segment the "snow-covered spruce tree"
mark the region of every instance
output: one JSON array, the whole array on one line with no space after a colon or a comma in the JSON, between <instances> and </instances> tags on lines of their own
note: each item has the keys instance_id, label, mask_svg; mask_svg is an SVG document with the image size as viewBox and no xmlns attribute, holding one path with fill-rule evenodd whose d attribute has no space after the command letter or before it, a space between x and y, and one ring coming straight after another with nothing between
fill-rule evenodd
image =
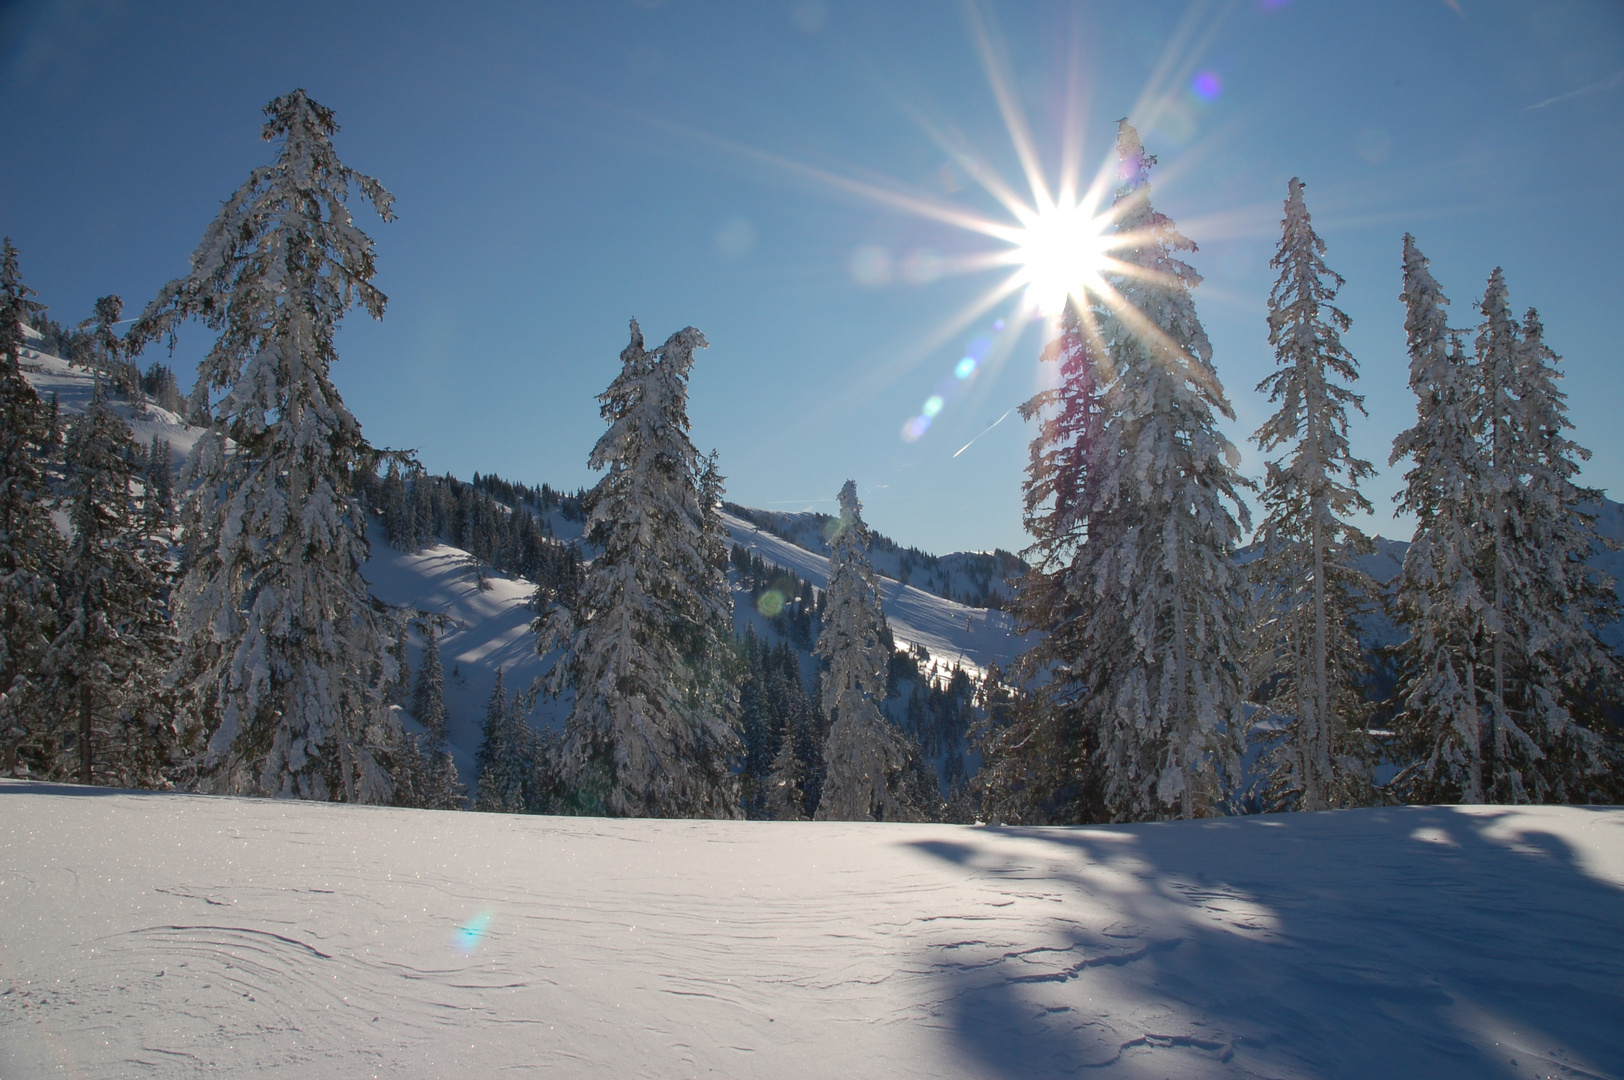
<instances>
[{"instance_id":1,"label":"snow-covered spruce tree","mask_svg":"<svg viewBox=\"0 0 1624 1080\"><path fill-rule=\"evenodd\" d=\"M1099 312L1072 297L1062 313L1059 335L1045 350L1040 360L1057 365L1054 387L1039 392L1020 407L1024 419L1038 423L1023 489L1023 522L1034 542L1023 554L1032 568L1020 584L1014 609L1021 630L1041 630L1039 643L1025 653L1014 674L1031 688L1008 713L1008 723L982 726L984 766L976 778L984 813L990 821L1076 824L1099 817L1098 790L1092 762L1098 743L1085 715L1091 673L1077 665L1086 654L1086 600L1092 585L1075 572L1079 551L1087 537L1100 424Z\"/></svg>"},{"instance_id":2,"label":"snow-covered spruce tree","mask_svg":"<svg viewBox=\"0 0 1624 1080\"><path fill-rule=\"evenodd\" d=\"M143 499L143 504L154 526L167 526L171 524L174 516L173 468L171 447L167 441L155 434L147 454L146 468L143 475L143 483L149 488Z\"/></svg>"},{"instance_id":3,"label":"snow-covered spruce tree","mask_svg":"<svg viewBox=\"0 0 1624 1080\"><path fill-rule=\"evenodd\" d=\"M363 802L390 801L389 753L400 731L384 700L394 673L392 620L370 597L359 568L367 553L364 516L353 495L356 470L371 463L370 449L329 377L338 320L355 303L381 318L386 298L373 284L373 242L354 224L347 202L353 185L389 221L392 198L377 181L343 166L332 149L333 114L297 90L268 104L263 138L280 143L273 163L254 170L207 229L187 275L163 287L131 332L135 343L149 342L194 315L221 334L200 365L192 410L213 420L194 450L192 489L184 514L187 566L175 605L184 647L175 677L198 687L209 738L202 768L204 786L212 790Z\"/></svg>"},{"instance_id":4,"label":"snow-covered spruce tree","mask_svg":"<svg viewBox=\"0 0 1624 1080\"><path fill-rule=\"evenodd\" d=\"M1617 599L1611 581L1585 565L1590 554L1601 547L1592 518L1579 505L1600 495L1577 487L1572 481L1588 452L1569 439L1565 397L1556 387L1556 355L1545 346L1539 316L1530 309L1521 327L1512 315L1502 270L1492 273L1480 306L1484 321L1476 341L1479 416L1476 425L1485 440L1492 504L1477 570L1481 590L1493 602L1492 642L1477 675L1485 706L1486 801L1502 803L1587 801L1599 796L1602 739L1573 718L1575 710L1595 723L1606 705L1593 699L1595 688L1616 697L1620 671L1617 659L1595 637L1593 628L1617 616Z\"/></svg>"},{"instance_id":5,"label":"snow-covered spruce tree","mask_svg":"<svg viewBox=\"0 0 1624 1080\"><path fill-rule=\"evenodd\" d=\"M1402 252L1411 389L1417 395L1418 423L1395 438L1390 465L1408 456L1412 463L1396 501L1418 520L1395 593L1395 617L1409 635L1401 652L1397 725L1416 760L1395 780L1396 789L1415 801L1482 802L1486 796L1482 758L1483 728L1477 671L1481 650L1490 642L1494 629L1493 600L1482 593L1475 570L1485 542L1484 525L1492 522L1493 501L1489 464L1477 438L1478 397L1474 374L1459 341L1447 327L1443 308L1448 304L1411 236L1406 233Z\"/></svg>"},{"instance_id":6,"label":"snow-covered spruce tree","mask_svg":"<svg viewBox=\"0 0 1624 1080\"><path fill-rule=\"evenodd\" d=\"M17 251L8 236L0 249L0 776L47 767L42 739L52 727L40 691L39 666L56 631L56 594L53 580L61 564L61 539L51 521L45 459L56 443L55 426L49 411L21 371L25 325L44 311L21 280Z\"/></svg>"},{"instance_id":7,"label":"snow-covered spruce tree","mask_svg":"<svg viewBox=\"0 0 1624 1080\"><path fill-rule=\"evenodd\" d=\"M478 774L474 809L485 812L522 813L526 810L525 789L533 761L533 742L522 704L507 698L503 672L499 667L482 729L482 742L477 756Z\"/></svg>"},{"instance_id":8,"label":"snow-covered spruce tree","mask_svg":"<svg viewBox=\"0 0 1624 1080\"><path fill-rule=\"evenodd\" d=\"M1374 584L1349 558L1372 550L1370 541L1345 519L1352 513L1372 509L1357 485L1375 472L1370 463L1354 456L1348 440L1348 407L1363 411L1363 399L1347 386L1358 378L1357 362L1340 341L1351 320L1332 304L1343 280L1323 263L1325 244L1312 227L1299 178L1290 180L1281 243L1270 265L1281 271L1269 298L1269 337L1279 368L1257 386L1279 407L1253 436L1262 453L1285 452L1268 463L1262 498L1266 513L1254 539L1262 554L1249 565L1262 613L1250 675L1261 705L1285 719L1285 738L1269 757L1268 805L1313 810L1362 804L1370 801L1370 746L1361 721L1367 711L1364 664L1354 619L1362 604L1377 595Z\"/></svg>"},{"instance_id":9,"label":"snow-covered spruce tree","mask_svg":"<svg viewBox=\"0 0 1624 1080\"><path fill-rule=\"evenodd\" d=\"M444 676L436 629L432 624L424 627L426 639L423 658L418 670L413 696L413 712L416 719L425 729L432 743L443 749L446 733L446 718L444 700Z\"/></svg>"},{"instance_id":10,"label":"snow-covered spruce tree","mask_svg":"<svg viewBox=\"0 0 1624 1080\"><path fill-rule=\"evenodd\" d=\"M1216 428L1216 414L1233 417L1211 361L1211 348L1189 295L1201 278L1174 253L1195 248L1149 201L1148 171L1155 163L1125 120L1117 134L1121 184L1114 206L1116 259L1125 268L1110 279L1118 295L1099 321L1102 422L1088 455L1093 473L1080 482L1088 498L1085 535L1068 570L1068 669L1081 683L1070 695L1080 712L1075 726L1097 742L1093 762L1103 814L1115 821L1219 814L1238 769L1243 723L1242 655L1245 635L1240 575L1231 558L1248 515L1236 492L1246 484L1236 471L1240 453Z\"/></svg>"},{"instance_id":11,"label":"snow-covered spruce tree","mask_svg":"<svg viewBox=\"0 0 1624 1080\"><path fill-rule=\"evenodd\" d=\"M697 583L703 622L687 653L692 667L698 706L702 711L727 718L736 735L743 731L738 689L745 673L734 632L732 591L728 575L730 536L721 514L726 479L719 471L719 454L713 449L701 462L696 482L701 512L700 533L704 571Z\"/></svg>"},{"instance_id":12,"label":"snow-covered spruce tree","mask_svg":"<svg viewBox=\"0 0 1624 1080\"><path fill-rule=\"evenodd\" d=\"M687 327L650 352L634 319L620 374L598 400L609 427L589 456L589 466L605 473L584 499L587 544L596 550L572 611L561 607L536 622L542 653L561 643L566 651L552 671L551 690L573 686L577 697L566 727L561 766L572 809L579 812L662 817L737 817L740 807L732 768L744 749L736 725L736 689L714 679L731 647L731 595L716 586L717 567L700 489L701 462L688 437L687 382L696 349L707 345L700 331Z\"/></svg>"},{"instance_id":13,"label":"snow-covered spruce tree","mask_svg":"<svg viewBox=\"0 0 1624 1080\"><path fill-rule=\"evenodd\" d=\"M910 785L910 764L917 751L879 709L886 693L889 652L877 578L868 559L869 530L863 521L855 483L848 479L839 493L839 520L830 542L829 579L823 625L813 653L828 665L821 678L822 709L831 722L824 748L825 776L815 815L817 820L927 821L939 808L922 803Z\"/></svg>"},{"instance_id":14,"label":"snow-covered spruce tree","mask_svg":"<svg viewBox=\"0 0 1624 1080\"><path fill-rule=\"evenodd\" d=\"M793 704L780 735L779 746L765 775L762 797L762 815L769 820L805 820L807 816L809 778L805 751L809 741L815 742L814 720L810 708Z\"/></svg>"},{"instance_id":15,"label":"snow-covered spruce tree","mask_svg":"<svg viewBox=\"0 0 1624 1080\"><path fill-rule=\"evenodd\" d=\"M106 405L98 385L88 410L70 426L66 444L67 500L72 532L58 589L63 599L62 626L41 666L53 712L59 722L57 774L85 784L96 782L128 787L155 787L164 784L163 770L176 746L174 696L161 682L177 648L166 602L172 582L165 540L154 532L160 522L143 507L137 460L141 455L126 423Z\"/></svg>"},{"instance_id":16,"label":"snow-covered spruce tree","mask_svg":"<svg viewBox=\"0 0 1624 1080\"><path fill-rule=\"evenodd\" d=\"M462 809L466 802L466 792L453 758L446 747L446 715L444 699L444 675L438 640L437 626L426 619L421 627L425 640L423 659L418 668L410 700L412 713L425 730L424 734L414 740L415 760L414 789L405 800L397 797L397 804L444 810Z\"/></svg>"}]
</instances>

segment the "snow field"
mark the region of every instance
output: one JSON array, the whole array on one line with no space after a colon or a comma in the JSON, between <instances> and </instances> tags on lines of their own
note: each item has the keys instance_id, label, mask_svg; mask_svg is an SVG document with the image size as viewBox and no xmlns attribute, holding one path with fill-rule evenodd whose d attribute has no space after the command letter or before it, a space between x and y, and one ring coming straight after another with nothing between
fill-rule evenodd
<instances>
[{"instance_id":1,"label":"snow field","mask_svg":"<svg viewBox=\"0 0 1624 1080\"><path fill-rule=\"evenodd\" d=\"M88 789L4 781L0 792L0 1077L279 1076L860 1077L1604 1077L1624 1074L1624 809L1404 808L1088 829L989 829L968 826L575 819L452 813Z\"/></svg>"}]
</instances>

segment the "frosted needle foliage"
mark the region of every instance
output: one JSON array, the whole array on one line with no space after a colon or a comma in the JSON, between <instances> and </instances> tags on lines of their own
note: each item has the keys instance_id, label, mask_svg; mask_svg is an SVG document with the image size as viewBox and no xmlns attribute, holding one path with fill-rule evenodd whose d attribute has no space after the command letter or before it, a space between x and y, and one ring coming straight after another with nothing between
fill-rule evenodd
<instances>
[{"instance_id":1,"label":"frosted needle foliage","mask_svg":"<svg viewBox=\"0 0 1624 1080\"><path fill-rule=\"evenodd\" d=\"M605 473L585 498L587 543L596 550L573 612L561 608L536 623L543 653L560 643L566 651L553 669L552 688L575 687L575 705L566 725L562 764L574 809L585 812L657 817L737 817L738 795L731 769L744 750L736 728L737 693L727 678L731 595L715 586L726 566L716 534L721 477L701 460L688 435L686 389L695 351L706 346L704 335L692 327L676 332L658 350L645 350L642 333L634 319L620 374L598 400L608 428L589 456L589 466Z\"/></svg>"},{"instance_id":2,"label":"frosted needle foliage","mask_svg":"<svg viewBox=\"0 0 1624 1080\"><path fill-rule=\"evenodd\" d=\"M830 543L829 582L823 625L814 652L829 665L822 679L822 706L831 723L824 750L826 775L815 817L819 820L924 820L924 815L905 795L910 749L904 736L884 716L878 706L886 691L889 656L877 578L868 559L869 530L863 520L854 481L847 480L839 494L840 518Z\"/></svg>"},{"instance_id":3,"label":"frosted needle foliage","mask_svg":"<svg viewBox=\"0 0 1624 1080\"><path fill-rule=\"evenodd\" d=\"M1084 460L1089 474L1054 498L1076 491L1086 496L1086 533L1066 574L1066 655L1056 657L1076 685L1077 735L1095 742L1090 755L1101 813L1115 821L1204 816L1222 812L1225 791L1236 772L1241 739L1243 622L1238 573L1231 558L1247 513L1237 498L1239 452L1216 428L1217 415L1233 416L1211 363L1211 349L1190 295L1200 276L1174 253L1195 248L1151 203L1148 174L1156 159L1146 154L1133 127L1122 121L1117 146L1122 182L1113 208L1120 268L1109 281L1118 295L1098 314L1097 333L1089 332L1102 419Z\"/></svg>"},{"instance_id":4,"label":"frosted needle foliage","mask_svg":"<svg viewBox=\"0 0 1624 1080\"><path fill-rule=\"evenodd\" d=\"M1448 303L1411 235L1403 243L1403 290L1412 388L1417 398L1417 424L1395 438L1390 464L1408 456L1412 463L1396 501L1418 519L1415 534L1407 551L1396 596L1396 615L1410 635L1403 648L1398 722L1417 752L1418 760L1399 780L1400 787L1423 800L1484 802L1483 728L1478 681L1478 660L1496 625L1491 600L1483 594L1474 567L1484 544L1484 523L1492 520L1493 501L1489 462L1476 438L1477 386L1462 344L1446 325L1444 310Z\"/></svg>"},{"instance_id":5,"label":"frosted needle foliage","mask_svg":"<svg viewBox=\"0 0 1624 1080\"><path fill-rule=\"evenodd\" d=\"M1345 520L1352 513L1372 509L1357 484L1375 471L1370 463L1353 456L1348 439L1348 408L1363 411L1363 399L1348 388L1358 377L1356 362L1340 341L1351 320L1332 303L1343 280L1323 262L1325 244L1313 229L1299 178L1289 182L1281 243L1270 265L1281 271L1269 299L1269 337L1279 368L1258 386L1278 408L1253 436L1262 452L1286 451L1269 462L1262 497L1266 512L1255 539L1261 555L1251 565L1263 614L1251 674L1262 704L1285 719L1285 740L1271 756L1268 803L1313 810L1368 802L1367 740L1362 737L1364 667L1354 621L1362 598L1376 595L1374 585L1349 559L1372 549L1368 540Z\"/></svg>"},{"instance_id":6,"label":"frosted needle foliage","mask_svg":"<svg viewBox=\"0 0 1624 1080\"><path fill-rule=\"evenodd\" d=\"M274 162L260 168L227 200L193 255L191 273L163 287L131 332L137 343L172 334L180 322L196 316L220 334L200 366L191 409L210 429L197 444L185 517L187 568L174 605L184 644L177 677L197 686L209 738L202 766L208 788L314 799L385 802L393 795L388 757L400 734L384 697L395 676L392 620L375 607L359 569L367 554L363 515L352 492L355 470L370 466L370 449L329 377L337 322L354 303L381 318L386 297L373 286L373 244L352 219L347 200L354 189L390 221L392 198L377 181L343 166L333 150L334 114L297 90L268 104L263 137L278 144Z\"/></svg>"}]
</instances>

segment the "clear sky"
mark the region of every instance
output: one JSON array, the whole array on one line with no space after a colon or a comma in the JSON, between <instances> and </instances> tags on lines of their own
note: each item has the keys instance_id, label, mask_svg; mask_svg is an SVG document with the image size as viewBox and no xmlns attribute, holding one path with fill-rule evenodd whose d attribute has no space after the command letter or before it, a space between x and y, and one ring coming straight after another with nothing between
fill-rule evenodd
<instances>
[{"instance_id":1,"label":"clear sky","mask_svg":"<svg viewBox=\"0 0 1624 1080\"><path fill-rule=\"evenodd\" d=\"M632 315L654 342L691 323L710 339L694 370L690 407L696 445L719 449L731 499L777 509L831 508L842 481L854 477L876 528L931 551L1023 546L1019 492L1030 434L1015 414L986 429L1035 389L1045 324L1024 317L1020 292L977 314L972 306L1010 274L981 264L1008 245L943 218L1012 219L966 166L978 160L1031 202L1009 118L1024 118L1035 162L1053 188L1074 143L1086 184L1110 152L1115 120L1130 116L1159 160L1152 200L1199 245L1197 302L1244 440L1269 411L1254 387L1273 365L1263 318L1287 179L1299 175L1342 290L1371 417L1355 423L1355 448L1383 469L1366 491L1379 505L1372 529L1408 538L1389 508L1400 470L1386 468L1392 436L1413 421L1398 296L1400 235L1412 231L1465 327L1492 268L1504 266L1516 311L1535 304L1564 363L1578 441L1595 452L1584 480L1624 493L1624 375L1618 333L1624 218L1624 9L1614 0L1239 0L1226 4L1017 2L966 7L944 2L605 0L596 3L454 4L13 2L0 9L0 225L21 248L23 274L62 323L84 319L97 295L119 292L134 311L177 275L220 204L272 150L258 139L263 104L299 85L338 114L340 157L393 191L399 219L387 225L362 209L390 306L381 324L353 312L340 337L335 380L374 444L416 448L427 469L576 487L593 482L585 457L602 429L594 397L612 380ZM928 429L910 441L903 430L934 394L943 399ZM184 337L177 361L194 360L208 342L201 326ZM1244 470L1261 475L1262 459L1248 446ZM954 376L964 355L979 361L968 379Z\"/></svg>"}]
</instances>

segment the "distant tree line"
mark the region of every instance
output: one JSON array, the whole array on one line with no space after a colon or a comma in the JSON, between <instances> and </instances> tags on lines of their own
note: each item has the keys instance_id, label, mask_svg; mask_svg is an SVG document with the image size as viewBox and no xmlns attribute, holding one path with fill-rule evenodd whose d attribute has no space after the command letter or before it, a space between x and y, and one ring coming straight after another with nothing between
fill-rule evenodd
<instances>
[{"instance_id":1,"label":"distant tree line","mask_svg":"<svg viewBox=\"0 0 1624 1080\"><path fill-rule=\"evenodd\" d=\"M537 604L570 603L581 583L582 561L578 546L555 540L545 510L579 513L579 496L562 496L545 486L531 490L490 477L476 478L474 483L402 469L398 461L390 458L382 475L370 470L359 474L358 495L381 519L388 544L399 549L413 552L440 541L463 549L482 564L494 570L527 579L538 587Z\"/></svg>"}]
</instances>

